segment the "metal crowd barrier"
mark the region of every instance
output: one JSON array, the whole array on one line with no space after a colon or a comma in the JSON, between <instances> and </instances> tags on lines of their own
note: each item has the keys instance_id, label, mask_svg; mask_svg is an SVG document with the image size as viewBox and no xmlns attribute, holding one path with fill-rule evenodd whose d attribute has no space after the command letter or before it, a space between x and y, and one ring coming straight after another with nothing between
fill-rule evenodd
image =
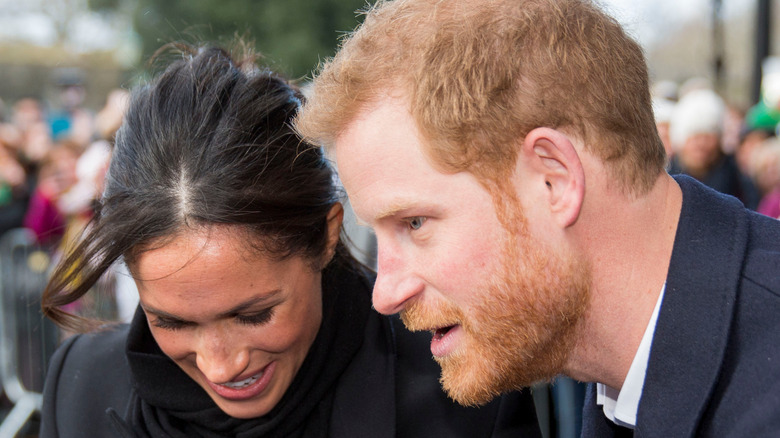
<instances>
[{"instance_id":1,"label":"metal crowd barrier","mask_svg":"<svg viewBox=\"0 0 780 438\"><path fill-rule=\"evenodd\" d=\"M37 245L35 235L29 230L21 228L8 231L0 239L0 382L7 397L13 403L13 407L0 424L0 438L12 438L19 432L36 412L40 412L42 401L42 391L47 363L57 344L58 332L54 324L43 317L40 308L41 293L46 283L50 261L49 254Z\"/></svg>"}]
</instances>

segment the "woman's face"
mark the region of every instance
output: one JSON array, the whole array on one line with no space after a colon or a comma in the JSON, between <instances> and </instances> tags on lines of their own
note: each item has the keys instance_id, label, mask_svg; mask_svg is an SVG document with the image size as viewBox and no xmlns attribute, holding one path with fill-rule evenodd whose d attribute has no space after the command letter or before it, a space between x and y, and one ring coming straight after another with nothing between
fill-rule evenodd
<instances>
[{"instance_id":1,"label":"woman's face","mask_svg":"<svg viewBox=\"0 0 780 438\"><path fill-rule=\"evenodd\" d=\"M254 418L267 414L280 400L292 382L317 334L322 319L321 276L306 259L295 257L279 262L260 254L250 252L245 242L245 234L230 226L219 225L186 231L161 247L140 253L133 266L141 303L153 335L163 352L203 388L224 412L235 418Z\"/></svg>"}]
</instances>

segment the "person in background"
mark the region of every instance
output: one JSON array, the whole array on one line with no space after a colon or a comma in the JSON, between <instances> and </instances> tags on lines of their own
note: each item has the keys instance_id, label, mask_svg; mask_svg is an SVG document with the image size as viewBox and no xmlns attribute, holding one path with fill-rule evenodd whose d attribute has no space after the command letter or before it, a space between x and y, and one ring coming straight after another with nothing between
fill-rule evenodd
<instances>
[{"instance_id":1,"label":"person in background","mask_svg":"<svg viewBox=\"0 0 780 438\"><path fill-rule=\"evenodd\" d=\"M122 121L129 100L128 91L120 89L110 91L105 104L95 117L96 139L87 145L79 156L75 166L76 181L57 199L57 207L67 220L63 237L63 245L72 244L94 214L95 205L103 190L105 175L109 165L115 135ZM126 322L130 322L138 303L138 294L131 277L122 263L116 263L96 285L94 294L78 303L79 312L88 312L103 318L117 319ZM60 254L68 251L68 247L59 247L53 255L56 259Z\"/></svg>"},{"instance_id":2,"label":"person in background","mask_svg":"<svg viewBox=\"0 0 780 438\"><path fill-rule=\"evenodd\" d=\"M90 210L94 207L103 191L106 172L108 168L117 130L119 129L129 104L129 91L122 89L115 89L108 93L105 105L95 116L95 123L98 139L92 142L78 164L77 171L80 180L86 189L84 193L91 193ZM131 322L138 304L138 291L130 273L124 263L116 263L112 268L106 279L107 287L113 296L117 320L127 323Z\"/></svg>"},{"instance_id":3,"label":"person in background","mask_svg":"<svg viewBox=\"0 0 780 438\"><path fill-rule=\"evenodd\" d=\"M95 117L95 123L97 139L89 144L80 155L76 168L77 182L68 192L63 195L60 205L63 211L75 216L80 216L87 221L92 214L93 205L102 192L103 186L103 180L109 164L115 134L121 123L129 100L128 91L120 89L110 91L107 97L105 105Z\"/></svg>"},{"instance_id":4,"label":"person in background","mask_svg":"<svg viewBox=\"0 0 780 438\"><path fill-rule=\"evenodd\" d=\"M725 108L723 100L711 89L696 89L684 95L677 104L671 117L669 130L671 142L675 152L669 167L669 174L687 174L719 192L738 197L749 209L755 209L760 199L760 194L750 178L741 172L733 156L725 154L721 148L721 138Z\"/></svg>"},{"instance_id":5,"label":"person in background","mask_svg":"<svg viewBox=\"0 0 780 438\"><path fill-rule=\"evenodd\" d=\"M669 123L676 103L678 98L678 86L674 81L662 80L652 85L651 90L652 106L660 139L662 140L668 159L672 158L674 150L671 145L671 141L669 137Z\"/></svg>"},{"instance_id":6,"label":"person in background","mask_svg":"<svg viewBox=\"0 0 780 438\"><path fill-rule=\"evenodd\" d=\"M123 259L138 287L140 303L132 323L72 337L54 353L44 390L41 437L105 436L162 437L411 437L538 436L539 431L530 394L514 394L478 409L460 407L439 390L436 364L423 353L428 340L405 330L395 319L379 315L370 308L371 274L355 261L340 236L343 211L331 166L319 148L302 141L290 126L303 97L295 87L271 71L256 66L252 52L234 57L218 47L179 47L182 55L149 83L135 90L116 140L102 198L78 245L57 265L42 299L44 312L64 327L80 329L98 324L64 311L62 307L79 300L112 265Z\"/></svg>"},{"instance_id":7,"label":"person in background","mask_svg":"<svg viewBox=\"0 0 780 438\"><path fill-rule=\"evenodd\" d=\"M13 107L12 123L18 134L16 144L17 151L20 161L25 167L29 175L36 176L40 162L52 148L53 144L50 127L45 119L44 111L39 100L28 96L16 102Z\"/></svg>"},{"instance_id":8,"label":"person in background","mask_svg":"<svg viewBox=\"0 0 780 438\"><path fill-rule=\"evenodd\" d=\"M92 139L94 131L93 114L83 106L86 96L86 90L84 72L78 68L72 67L57 68L53 73L57 92L54 107L49 110L48 117L48 122L52 137L55 141L68 140L78 145L84 150Z\"/></svg>"},{"instance_id":9,"label":"person in background","mask_svg":"<svg viewBox=\"0 0 780 438\"><path fill-rule=\"evenodd\" d=\"M659 136L663 144L668 159L669 161L674 154L674 148L672 147L669 130L671 117L674 111L675 103L669 100L661 98L653 98L652 102L654 115Z\"/></svg>"},{"instance_id":10,"label":"person in background","mask_svg":"<svg viewBox=\"0 0 780 438\"><path fill-rule=\"evenodd\" d=\"M79 146L69 141L63 141L54 145L41 162L37 177L37 183L29 204L24 220L23 225L34 232L40 244L54 251L58 247L66 232L68 221L68 217L58 204L64 195L76 182L76 164L81 151Z\"/></svg>"},{"instance_id":11,"label":"person in background","mask_svg":"<svg viewBox=\"0 0 780 438\"><path fill-rule=\"evenodd\" d=\"M21 132L10 119L4 102L0 99L0 236L10 229L21 227L28 205L30 193L30 184L27 171L20 161L19 148L21 141Z\"/></svg>"},{"instance_id":12,"label":"person in background","mask_svg":"<svg viewBox=\"0 0 780 438\"><path fill-rule=\"evenodd\" d=\"M767 140L775 137L774 129L755 128L748 125L745 125L742 130L739 143L734 155L737 165L742 173L748 175L751 173L751 162L754 151L758 148Z\"/></svg>"},{"instance_id":13,"label":"person in background","mask_svg":"<svg viewBox=\"0 0 780 438\"><path fill-rule=\"evenodd\" d=\"M777 125L780 120L780 112L776 109L768 107L762 98L760 102L748 109L745 116L740 134L739 144L735 153L735 158L740 169L744 174L751 174L751 164L753 151L761 145L766 140L776 136Z\"/></svg>"},{"instance_id":14,"label":"person in background","mask_svg":"<svg viewBox=\"0 0 780 438\"><path fill-rule=\"evenodd\" d=\"M0 125L0 143L2 147L3 177L5 181L3 188L6 203L2 205L2 217L0 221L0 232L4 233L11 229L22 227L28 210L30 201L38 182L38 174L43 160L49 155L52 148L52 144L48 126L43 119L43 112L39 101L34 98L26 97L14 102L9 119Z\"/></svg>"},{"instance_id":15,"label":"person in background","mask_svg":"<svg viewBox=\"0 0 780 438\"><path fill-rule=\"evenodd\" d=\"M753 151L751 163L751 174L762 194L761 200L756 211L767 216L775 218L780 218L780 142L777 138L773 137L766 140Z\"/></svg>"},{"instance_id":16,"label":"person in background","mask_svg":"<svg viewBox=\"0 0 780 438\"><path fill-rule=\"evenodd\" d=\"M775 436L780 428L780 300L780 222L746 209L737 199L718 192L685 175L670 176L665 170L666 155L655 125L644 53L614 19L589 0L397 0L379 2L316 77L295 126L306 140L330 148L356 216L374 229L379 249L372 305L383 314L399 313L409 329L431 332L430 350L441 366L443 388L456 400L469 406L562 374L589 383L583 411L583 437L642 436Z\"/></svg>"}]
</instances>

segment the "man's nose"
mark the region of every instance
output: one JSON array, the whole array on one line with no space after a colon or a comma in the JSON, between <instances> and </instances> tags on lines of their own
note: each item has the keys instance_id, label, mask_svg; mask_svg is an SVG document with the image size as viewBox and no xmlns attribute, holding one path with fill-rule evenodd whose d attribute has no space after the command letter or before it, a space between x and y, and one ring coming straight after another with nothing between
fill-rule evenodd
<instances>
[{"instance_id":1,"label":"man's nose","mask_svg":"<svg viewBox=\"0 0 780 438\"><path fill-rule=\"evenodd\" d=\"M411 263L392 247L384 246L379 242L377 261L377 276L373 292L373 307L382 314L392 314L400 312L406 304L423 290L422 283L418 276L413 274L409 268Z\"/></svg>"},{"instance_id":2,"label":"man's nose","mask_svg":"<svg viewBox=\"0 0 780 438\"><path fill-rule=\"evenodd\" d=\"M209 381L216 383L227 383L238 377L247 369L249 360L249 352L247 348L241 347L238 339L229 336L229 331L224 328L214 328L202 334L196 354L196 363L198 368Z\"/></svg>"}]
</instances>

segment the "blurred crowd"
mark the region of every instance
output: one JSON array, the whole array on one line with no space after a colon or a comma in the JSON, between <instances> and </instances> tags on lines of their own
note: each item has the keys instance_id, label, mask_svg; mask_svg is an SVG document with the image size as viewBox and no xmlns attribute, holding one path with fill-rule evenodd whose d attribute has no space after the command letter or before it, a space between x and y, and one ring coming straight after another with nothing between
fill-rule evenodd
<instances>
[{"instance_id":1,"label":"blurred crowd","mask_svg":"<svg viewBox=\"0 0 780 438\"><path fill-rule=\"evenodd\" d=\"M114 136L121 123L129 98L127 90L115 89L105 96L105 105L96 112L84 108L85 92L83 78L76 74L63 74L57 81L57 98L52 103L31 96L12 102L0 102L0 236L11 229L23 227L33 230L39 242L54 258L78 235L94 213L95 202L102 192L102 183L110 158ZM776 104L763 101L753 107L742 110L725 102L705 79L695 78L681 84L668 81L657 82L652 89L653 104L659 133L668 154L668 172L685 173L720 191L737 197L748 207L771 217L780 218L780 141L777 136L780 113ZM130 320L137 302L133 282L124 271L110 280L115 317L121 320Z\"/></svg>"},{"instance_id":2,"label":"blurred crowd","mask_svg":"<svg viewBox=\"0 0 780 438\"><path fill-rule=\"evenodd\" d=\"M95 213L96 202L103 191L103 182L111 156L114 138L129 103L127 90L116 89L106 94L103 107L95 112L84 107L85 89L82 78L77 75L64 75L57 82L57 101L49 102L32 96L9 102L0 101L0 237L8 231L24 227L33 232L42 248L51 255L52 264L78 236ZM659 81L653 85L651 92L658 131L667 153L667 171L671 174L686 174L719 191L737 197L749 208L774 218L780 218L780 94L776 100L766 99L749 108L739 108L726 102L706 79L694 78L680 84L669 81ZM107 311L100 302L79 302L69 311L129 322L136 308L138 298L134 283L123 264L102 281L111 308ZM584 386L560 378L553 392L555 398L584 398ZM556 408L567 405L558 401Z\"/></svg>"},{"instance_id":3,"label":"blurred crowd","mask_svg":"<svg viewBox=\"0 0 780 438\"><path fill-rule=\"evenodd\" d=\"M35 97L25 97L12 102L0 101L0 236L13 229L24 227L33 231L40 245L55 260L63 251L65 245L72 244L94 213L95 203L102 192L103 180L110 160L114 136L120 125L129 100L128 91L117 88L106 95L104 107L95 112L84 107L86 92L83 78L78 71L66 71L58 76L56 98L48 101ZM128 276L112 279L112 309L109 316L125 320L130 318L137 302L132 290L126 304L121 296L113 297L117 282L126 286Z\"/></svg>"},{"instance_id":4,"label":"blurred crowd","mask_svg":"<svg viewBox=\"0 0 780 438\"><path fill-rule=\"evenodd\" d=\"M737 197L749 208L774 218L780 218L780 142L777 137L780 114L777 103L766 98L750 108L742 109L728 103L717 93L706 79L694 78L680 84L669 81L661 81L653 85L652 94L654 111L659 133L668 155L667 171L672 174L686 174L721 192Z\"/></svg>"}]
</instances>

